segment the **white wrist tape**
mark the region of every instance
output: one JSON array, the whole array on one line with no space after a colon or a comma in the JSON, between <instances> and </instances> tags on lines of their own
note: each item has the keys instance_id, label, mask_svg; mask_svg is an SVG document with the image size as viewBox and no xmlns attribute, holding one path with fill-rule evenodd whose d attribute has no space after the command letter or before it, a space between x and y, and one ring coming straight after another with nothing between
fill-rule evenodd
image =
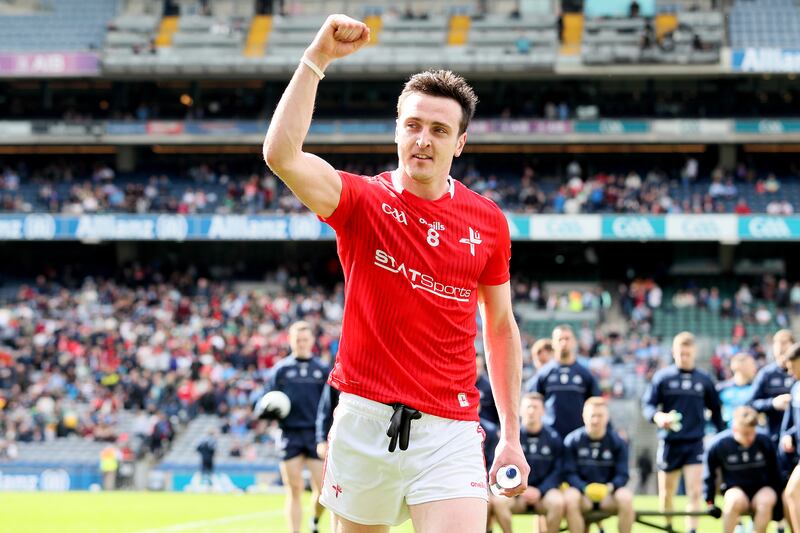
<instances>
[{"instance_id":1,"label":"white wrist tape","mask_svg":"<svg viewBox=\"0 0 800 533\"><path fill-rule=\"evenodd\" d=\"M309 68L318 76L320 80L324 79L325 75L323 71L312 61L306 56L302 56L301 62Z\"/></svg>"}]
</instances>

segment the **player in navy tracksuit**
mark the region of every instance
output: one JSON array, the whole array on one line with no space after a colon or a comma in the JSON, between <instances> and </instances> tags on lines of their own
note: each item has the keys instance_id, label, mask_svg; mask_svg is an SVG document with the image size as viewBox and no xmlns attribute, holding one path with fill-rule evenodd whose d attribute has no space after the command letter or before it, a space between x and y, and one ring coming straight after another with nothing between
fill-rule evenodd
<instances>
[{"instance_id":1,"label":"player in navy tracksuit","mask_svg":"<svg viewBox=\"0 0 800 533\"><path fill-rule=\"evenodd\" d=\"M583 416L585 427L579 428L570 433L564 441L564 476L570 486L565 493L566 514L569 531L585 531L583 512L590 510L594 503L588 496L599 486L605 494L598 503L599 509L618 514L618 532L623 533L630 533L634 519L633 496L631 491L625 487L629 479L628 462L628 445L609 426L609 409L605 399L598 397L588 399L583 408Z\"/></svg>"},{"instance_id":2,"label":"player in navy tracksuit","mask_svg":"<svg viewBox=\"0 0 800 533\"><path fill-rule=\"evenodd\" d=\"M781 329L774 334L772 341L772 353L775 361L766 365L759 371L754 380L751 393L746 404L766 415L768 432L778 450L778 463L785 483L797 461L793 454L788 455L783 452L778 445L782 419L791 401L790 391L795 379L787 369L787 354L788 350L795 340L791 331L787 329Z\"/></svg>"},{"instance_id":3,"label":"player in navy tracksuit","mask_svg":"<svg viewBox=\"0 0 800 533\"><path fill-rule=\"evenodd\" d=\"M314 337L309 324L305 322L298 322L289 327L289 337L292 353L272 368L268 383L268 389L284 392L291 400L291 409L287 417L279 421L282 432L283 458L280 464L281 477L287 490L287 497L285 505L286 518L292 532L300 531L302 519L301 495L304 488L303 471L304 466L310 470L312 485L312 500L316 506L311 528L313 532L324 507L318 504L323 465L316 452L316 421L319 401L330 370L324 363L313 357Z\"/></svg>"},{"instance_id":4,"label":"player in navy tracksuit","mask_svg":"<svg viewBox=\"0 0 800 533\"><path fill-rule=\"evenodd\" d=\"M588 369L577 362L576 357L577 343L571 327L566 325L556 327L553 331L552 343L557 357L543 366L529 383L526 392L538 392L545 397L545 410L544 423L554 429L563 437L583 425L580 408L587 399L601 394L596 381Z\"/></svg>"},{"instance_id":5,"label":"player in navy tracksuit","mask_svg":"<svg viewBox=\"0 0 800 533\"><path fill-rule=\"evenodd\" d=\"M721 491L724 495L723 512L723 533L733 533L742 515L750 511L754 512L753 521L755 533L765 533L772 518L774 508L777 502L781 484L774 446L769 436L763 433L757 432L758 414L753 408L742 406L734 410L732 417L732 427L716 435L705 453L704 467L704 497L707 504L713 506L716 493L716 484L718 471L721 475Z\"/></svg>"},{"instance_id":6,"label":"player in navy tracksuit","mask_svg":"<svg viewBox=\"0 0 800 533\"><path fill-rule=\"evenodd\" d=\"M719 432L726 428L721 416L721 406L713 381L709 374L695 368L696 346L693 335L683 331L674 337L673 344L673 357L676 363L655 373L643 399L643 415L659 427L659 448L657 460L660 504L662 511L673 511L673 499L682 470L689 502L686 508L690 511L700 511L702 504L702 483L703 439L706 422L705 409L710 410L712 422ZM696 532L698 517L687 517L689 533Z\"/></svg>"},{"instance_id":7,"label":"player in navy tracksuit","mask_svg":"<svg viewBox=\"0 0 800 533\"><path fill-rule=\"evenodd\" d=\"M800 381L796 381L791 390L791 399L789 407L786 411L782 422L780 442L781 451L796 460L800 443ZM793 531L800 531L800 466L796 466L792 471L786 484L783 497L784 509ZM785 353L787 364L787 368L795 380L800 379L800 343L795 343Z\"/></svg>"},{"instance_id":8,"label":"player in navy tracksuit","mask_svg":"<svg viewBox=\"0 0 800 533\"><path fill-rule=\"evenodd\" d=\"M539 527L540 532L557 533L564 514L564 500L559 488L562 481L563 443L557 432L542 422L544 410L544 398L539 393L527 393L522 398L520 411L521 417L521 428L520 441L528 464L531 468L528 478L528 487L523 494L514 498L498 497L490 497L490 502L503 532L512 533L512 513L521 513L529 511L545 514L545 528Z\"/></svg>"}]
</instances>

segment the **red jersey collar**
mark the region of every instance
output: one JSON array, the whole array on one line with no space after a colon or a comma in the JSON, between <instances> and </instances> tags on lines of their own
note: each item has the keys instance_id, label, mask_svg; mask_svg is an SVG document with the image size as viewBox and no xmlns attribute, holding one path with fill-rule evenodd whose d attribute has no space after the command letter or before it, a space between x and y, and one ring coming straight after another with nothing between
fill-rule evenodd
<instances>
[{"instance_id":1,"label":"red jersey collar","mask_svg":"<svg viewBox=\"0 0 800 533\"><path fill-rule=\"evenodd\" d=\"M402 182L402 177L400 169L396 169L391 172L391 179L392 185L398 195L403 193L404 189ZM454 197L455 189L455 181L452 177L448 175L447 179L448 183L448 192L451 199Z\"/></svg>"}]
</instances>

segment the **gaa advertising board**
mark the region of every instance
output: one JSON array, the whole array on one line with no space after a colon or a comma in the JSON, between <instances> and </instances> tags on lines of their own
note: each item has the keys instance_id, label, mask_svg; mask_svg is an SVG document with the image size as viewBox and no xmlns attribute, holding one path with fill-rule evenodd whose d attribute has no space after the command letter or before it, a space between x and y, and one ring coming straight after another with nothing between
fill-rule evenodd
<instances>
[{"instance_id":1,"label":"gaa advertising board","mask_svg":"<svg viewBox=\"0 0 800 533\"><path fill-rule=\"evenodd\" d=\"M312 214L284 215L186 215L167 214L159 215L112 214L72 216L41 213L0 215L0 241L78 241L90 243L112 241L328 241L335 240L335 231ZM607 241L677 241L686 242L697 241L731 243L742 241L800 241L800 216L788 216L712 214L631 215L555 214L528 215L507 212L506 216L512 241L569 241L584 242Z\"/></svg>"}]
</instances>

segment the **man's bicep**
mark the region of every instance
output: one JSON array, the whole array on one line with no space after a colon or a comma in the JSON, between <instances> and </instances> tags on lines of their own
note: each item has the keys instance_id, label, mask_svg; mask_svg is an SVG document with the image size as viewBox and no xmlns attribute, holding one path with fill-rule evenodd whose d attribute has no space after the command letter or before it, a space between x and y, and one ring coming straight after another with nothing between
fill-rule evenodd
<instances>
[{"instance_id":1,"label":"man's bicep","mask_svg":"<svg viewBox=\"0 0 800 533\"><path fill-rule=\"evenodd\" d=\"M307 153L301 153L300 157L280 169L273 169L279 177L302 203L312 211L323 218L329 218L338 207L342 191L342 179L336 170L325 160L313 154Z\"/></svg>"}]
</instances>

